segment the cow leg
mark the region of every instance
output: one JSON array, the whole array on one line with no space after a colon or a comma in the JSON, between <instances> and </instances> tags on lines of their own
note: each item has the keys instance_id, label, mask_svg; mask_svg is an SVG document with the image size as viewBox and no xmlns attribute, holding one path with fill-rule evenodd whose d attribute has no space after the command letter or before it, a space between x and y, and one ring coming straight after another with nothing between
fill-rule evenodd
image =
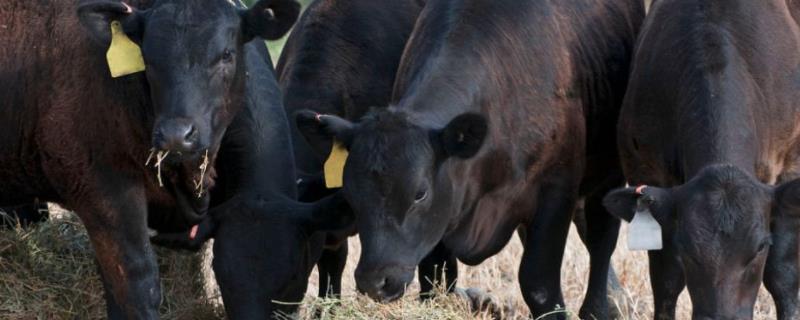
<instances>
[{"instance_id":1,"label":"cow leg","mask_svg":"<svg viewBox=\"0 0 800 320\"><path fill-rule=\"evenodd\" d=\"M320 258L317 264L319 277L319 290L318 297L341 296L341 282L348 254L348 241L345 239L337 249L324 249Z\"/></svg>"},{"instance_id":2,"label":"cow leg","mask_svg":"<svg viewBox=\"0 0 800 320\"><path fill-rule=\"evenodd\" d=\"M424 300L432 298L435 293L436 286L444 283L447 293L453 292L455 288L458 273L457 268L457 260L450 250L446 249L443 243L439 243L418 265L418 279L420 286L420 298Z\"/></svg>"},{"instance_id":3,"label":"cow leg","mask_svg":"<svg viewBox=\"0 0 800 320\"><path fill-rule=\"evenodd\" d=\"M590 269L588 286L584 302L579 313L579 319L609 319L608 289L610 270L610 260L616 246L620 224L620 220L610 215L603 206L602 201L603 197L611 188L623 184L621 182L609 184L608 188L599 189L586 198L583 213L585 221L585 235L581 237L590 255Z\"/></svg>"},{"instance_id":4,"label":"cow leg","mask_svg":"<svg viewBox=\"0 0 800 320\"><path fill-rule=\"evenodd\" d=\"M654 311L655 319L660 320L664 320L675 319L675 313L677 300L679 295L685 286L685 278L676 251L669 245L670 239L664 238L664 249L657 251L648 251L651 283L654 297Z\"/></svg>"},{"instance_id":5,"label":"cow leg","mask_svg":"<svg viewBox=\"0 0 800 320\"><path fill-rule=\"evenodd\" d=\"M798 264L798 229L797 223L792 219L783 219L774 216L772 225L773 243L770 249L764 274L764 282L765 286L772 296L776 306L778 319L785 320L797 318L798 292L800 285L798 278L800 271Z\"/></svg>"},{"instance_id":6,"label":"cow leg","mask_svg":"<svg viewBox=\"0 0 800 320\"><path fill-rule=\"evenodd\" d=\"M446 293L455 293L456 295L469 302L473 312L480 312L487 311L494 316L494 318L499 319L503 309L500 303L490 295L478 288L468 288L464 289L456 287L458 272L458 261L451 251L445 247L443 243L439 243L432 252L427 255L418 266L418 280L420 284L420 299L425 300L432 299L437 292L437 286L445 285Z\"/></svg>"},{"instance_id":7,"label":"cow leg","mask_svg":"<svg viewBox=\"0 0 800 320\"><path fill-rule=\"evenodd\" d=\"M90 206L78 206L77 213L86 228L94 249L107 297L107 311L109 319L158 319L158 308L161 298L161 294L156 259L148 238L144 192L138 189L112 182L104 185L107 189L111 186L119 186L118 190L103 190L108 193L117 196L85 201Z\"/></svg>"},{"instance_id":8,"label":"cow leg","mask_svg":"<svg viewBox=\"0 0 800 320\"><path fill-rule=\"evenodd\" d=\"M564 302L560 286L561 280L560 271L571 218L577 197L575 188L560 185L542 185L537 200L537 210L533 219L524 234L524 251L519 271L519 281L524 299L536 319L559 308L564 308ZM562 312L550 313L547 319L567 319L566 314Z\"/></svg>"},{"instance_id":9,"label":"cow leg","mask_svg":"<svg viewBox=\"0 0 800 320\"><path fill-rule=\"evenodd\" d=\"M609 299L616 302L616 303L609 306L609 318L613 319L620 318L622 310L619 308L627 308L627 298L617 275L612 265L609 265L608 278L608 283L607 287ZM588 250L587 239L587 231L585 214L582 208L576 210L573 220L579 237Z\"/></svg>"},{"instance_id":10,"label":"cow leg","mask_svg":"<svg viewBox=\"0 0 800 320\"><path fill-rule=\"evenodd\" d=\"M111 286L111 281L106 278L100 267L99 261L95 258L95 262L97 266L97 270L100 275L100 278L103 285L104 291L104 298L106 302L107 306L106 310L108 319L126 319L124 310L120 306L120 305L115 299L113 293L112 295L113 290Z\"/></svg>"}]
</instances>

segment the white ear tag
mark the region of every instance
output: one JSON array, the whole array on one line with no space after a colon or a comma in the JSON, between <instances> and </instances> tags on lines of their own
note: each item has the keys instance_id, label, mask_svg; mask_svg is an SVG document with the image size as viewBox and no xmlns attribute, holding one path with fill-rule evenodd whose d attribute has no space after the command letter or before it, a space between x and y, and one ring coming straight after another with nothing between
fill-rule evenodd
<instances>
[{"instance_id":1,"label":"white ear tag","mask_svg":"<svg viewBox=\"0 0 800 320\"><path fill-rule=\"evenodd\" d=\"M662 232L661 227L652 215L649 209L638 209L628 226L628 233L627 237L628 241L628 249L633 251L640 250L659 250L663 248L662 239Z\"/></svg>"}]
</instances>

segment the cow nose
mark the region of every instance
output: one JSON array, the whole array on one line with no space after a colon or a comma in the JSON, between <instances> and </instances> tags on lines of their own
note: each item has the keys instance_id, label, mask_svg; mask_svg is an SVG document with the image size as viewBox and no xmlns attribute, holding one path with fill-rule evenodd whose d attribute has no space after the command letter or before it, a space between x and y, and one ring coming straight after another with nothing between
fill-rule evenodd
<instances>
[{"instance_id":1,"label":"cow nose","mask_svg":"<svg viewBox=\"0 0 800 320\"><path fill-rule=\"evenodd\" d=\"M357 277L357 285L357 289L361 292L366 294L370 297L375 300L382 301L387 300L387 292L386 288L387 282L387 278L379 276L375 277L367 277L363 276Z\"/></svg>"},{"instance_id":2,"label":"cow nose","mask_svg":"<svg viewBox=\"0 0 800 320\"><path fill-rule=\"evenodd\" d=\"M403 295L405 288L405 284L401 279L393 277L391 274L386 274L383 272L360 272L356 271L356 282L358 291L366 294L372 299L383 302L390 302L399 298Z\"/></svg>"},{"instance_id":3,"label":"cow nose","mask_svg":"<svg viewBox=\"0 0 800 320\"><path fill-rule=\"evenodd\" d=\"M159 127L155 134L154 147L159 150L178 152L184 152L188 153L193 151L197 141L197 132L196 128L191 122L183 121L174 121L176 122L166 123Z\"/></svg>"}]
</instances>

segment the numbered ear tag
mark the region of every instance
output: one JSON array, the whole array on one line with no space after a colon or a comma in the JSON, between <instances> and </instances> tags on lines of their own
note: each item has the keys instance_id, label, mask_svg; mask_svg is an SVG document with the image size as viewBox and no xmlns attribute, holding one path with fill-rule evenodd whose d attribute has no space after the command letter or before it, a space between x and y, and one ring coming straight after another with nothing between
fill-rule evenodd
<instances>
[{"instance_id":1,"label":"numbered ear tag","mask_svg":"<svg viewBox=\"0 0 800 320\"><path fill-rule=\"evenodd\" d=\"M344 146L338 141L334 140L331 152L324 164L324 172L326 187L330 189L342 187L343 183L343 170L348 156L348 152Z\"/></svg>"},{"instance_id":2,"label":"numbered ear tag","mask_svg":"<svg viewBox=\"0 0 800 320\"><path fill-rule=\"evenodd\" d=\"M123 30L120 22L115 20L110 23L112 38L111 43L106 55L109 68L112 77L115 78L143 71L145 70L145 66L141 50L137 44L130 40Z\"/></svg>"},{"instance_id":3,"label":"numbered ear tag","mask_svg":"<svg viewBox=\"0 0 800 320\"><path fill-rule=\"evenodd\" d=\"M659 250L663 248L662 239L662 232L661 227L655 219L649 209L644 208L636 211L633 218L628 226L628 233L627 237L628 241L628 249L633 251L640 250Z\"/></svg>"}]
</instances>

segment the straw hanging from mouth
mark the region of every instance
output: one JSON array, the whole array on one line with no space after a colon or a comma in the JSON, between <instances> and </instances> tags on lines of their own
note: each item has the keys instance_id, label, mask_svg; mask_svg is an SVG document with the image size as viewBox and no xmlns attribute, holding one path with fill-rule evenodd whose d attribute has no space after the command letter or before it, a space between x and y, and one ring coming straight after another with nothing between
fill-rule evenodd
<instances>
[{"instance_id":1,"label":"straw hanging from mouth","mask_svg":"<svg viewBox=\"0 0 800 320\"><path fill-rule=\"evenodd\" d=\"M202 197L204 191L203 189L203 185L204 177L206 173L209 162L208 151L206 148L203 160L199 168L200 170L200 175L198 181L195 181L195 190L198 192L197 197L200 198Z\"/></svg>"},{"instance_id":2,"label":"straw hanging from mouth","mask_svg":"<svg viewBox=\"0 0 800 320\"><path fill-rule=\"evenodd\" d=\"M170 151L155 151L155 149L151 149L145 164L145 166L149 166L150 163L153 158L154 153L155 155L155 161L154 166L157 170L157 179L160 187L164 187L161 175L161 166L163 161L168 155Z\"/></svg>"}]
</instances>

